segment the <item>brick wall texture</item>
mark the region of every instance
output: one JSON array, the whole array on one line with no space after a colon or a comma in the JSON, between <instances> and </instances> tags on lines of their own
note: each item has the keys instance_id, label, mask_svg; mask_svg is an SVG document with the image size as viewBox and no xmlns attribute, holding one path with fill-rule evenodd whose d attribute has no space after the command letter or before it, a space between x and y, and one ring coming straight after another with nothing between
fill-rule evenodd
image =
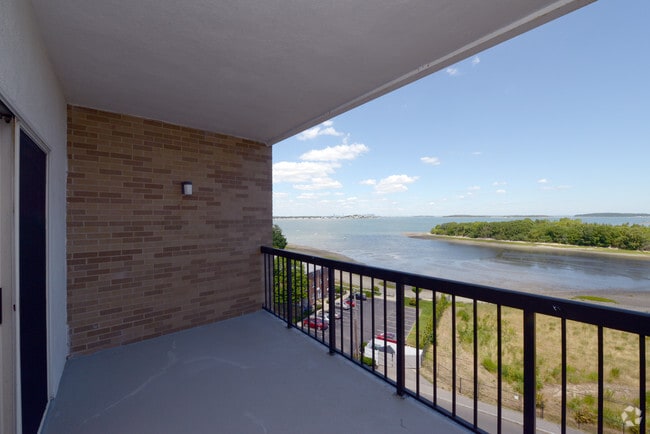
<instances>
[{"instance_id":1,"label":"brick wall texture","mask_svg":"<svg viewBox=\"0 0 650 434\"><path fill-rule=\"evenodd\" d=\"M271 148L256 142L129 116L70 106L68 110L68 169L67 212L68 317L72 355L85 354L240 315L260 309L263 301L262 262L259 250L261 244L271 245L272 207ZM183 181L193 182L193 196L183 196L180 189Z\"/></svg>"}]
</instances>

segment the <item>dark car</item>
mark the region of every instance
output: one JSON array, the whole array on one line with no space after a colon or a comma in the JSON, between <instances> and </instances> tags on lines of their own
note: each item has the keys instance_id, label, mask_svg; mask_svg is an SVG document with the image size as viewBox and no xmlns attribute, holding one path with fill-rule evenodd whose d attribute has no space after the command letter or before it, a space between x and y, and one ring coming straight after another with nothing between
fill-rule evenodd
<instances>
[{"instance_id":1,"label":"dark car","mask_svg":"<svg viewBox=\"0 0 650 434\"><path fill-rule=\"evenodd\" d=\"M320 330L326 330L328 327L328 323L321 318L317 317L311 317L303 321L303 324L310 328L314 328Z\"/></svg>"},{"instance_id":2,"label":"dark car","mask_svg":"<svg viewBox=\"0 0 650 434\"><path fill-rule=\"evenodd\" d=\"M397 343L397 341L396 334L392 332L384 332L386 333L381 333L377 335L376 334L376 339L383 340L393 343Z\"/></svg>"},{"instance_id":3,"label":"dark car","mask_svg":"<svg viewBox=\"0 0 650 434\"><path fill-rule=\"evenodd\" d=\"M358 300L366 301L367 300L367 296L364 294L366 293L358 292L354 294L354 298Z\"/></svg>"}]
</instances>

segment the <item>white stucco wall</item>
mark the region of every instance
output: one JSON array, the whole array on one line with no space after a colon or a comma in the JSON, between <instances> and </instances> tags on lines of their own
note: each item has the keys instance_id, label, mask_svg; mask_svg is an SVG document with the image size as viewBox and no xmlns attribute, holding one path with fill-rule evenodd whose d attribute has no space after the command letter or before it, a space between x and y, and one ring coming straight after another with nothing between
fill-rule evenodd
<instances>
[{"instance_id":1,"label":"white stucco wall","mask_svg":"<svg viewBox=\"0 0 650 434\"><path fill-rule=\"evenodd\" d=\"M24 0L0 0L0 97L16 115L20 123L39 144L47 148L48 156L48 268L47 272L49 321L49 389L51 396L56 392L68 352L68 341L66 307L66 178L67 164L66 141L66 104L61 87L47 56L31 8L31 2Z\"/></svg>"}]
</instances>

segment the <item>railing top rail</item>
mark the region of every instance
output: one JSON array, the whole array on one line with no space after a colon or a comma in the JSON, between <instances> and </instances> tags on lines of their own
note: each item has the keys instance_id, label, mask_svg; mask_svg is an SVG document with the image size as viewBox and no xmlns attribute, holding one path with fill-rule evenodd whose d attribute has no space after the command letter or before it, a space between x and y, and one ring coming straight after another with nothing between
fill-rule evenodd
<instances>
[{"instance_id":1,"label":"railing top rail","mask_svg":"<svg viewBox=\"0 0 650 434\"><path fill-rule=\"evenodd\" d=\"M650 314L613 307L596 305L583 302L521 292L482 285L467 283L381 268L360 264L341 261L280 249L262 246L261 252L326 267L397 283L444 293L490 303L556 317L628 332L650 337Z\"/></svg>"}]
</instances>

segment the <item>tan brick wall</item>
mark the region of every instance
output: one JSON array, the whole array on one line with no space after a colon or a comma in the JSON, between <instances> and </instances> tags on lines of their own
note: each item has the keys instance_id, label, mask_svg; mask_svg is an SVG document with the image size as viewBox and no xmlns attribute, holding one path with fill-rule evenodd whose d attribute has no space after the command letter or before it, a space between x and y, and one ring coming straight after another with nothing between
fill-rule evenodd
<instances>
[{"instance_id":1,"label":"tan brick wall","mask_svg":"<svg viewBox=\"0 0 650 434\"><path fill-rule=\"evenodd\" d=\"M82 354L244 314L261 308L263 297L260 244L270 245L272 220L271 148L255 142L134 117L77 107L68 107L68 171L67 213L68 315L72 354ZM181 195L181 181L193 181L193 196Z\"/></svg>"}]
</instances>

